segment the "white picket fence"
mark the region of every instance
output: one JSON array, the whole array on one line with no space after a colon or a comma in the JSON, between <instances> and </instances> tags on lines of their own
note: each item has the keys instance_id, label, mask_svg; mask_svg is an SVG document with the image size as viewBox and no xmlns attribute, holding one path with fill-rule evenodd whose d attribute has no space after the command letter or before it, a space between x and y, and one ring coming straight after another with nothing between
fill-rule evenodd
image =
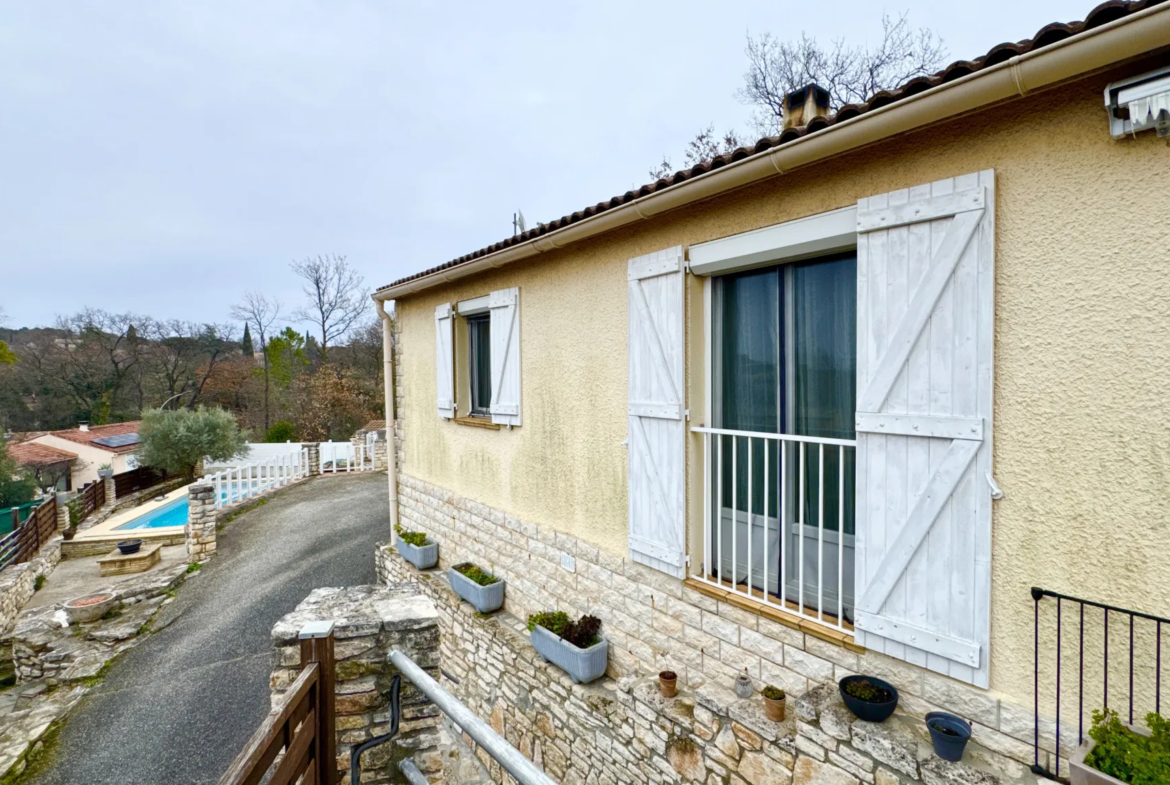
<instances>
[{"instance_id":1,"label":"white picket fence","mask_svg":"<svg viewBox=\"0 0 1170 785\"><path fill-rule=\"evenodd\" d=\"M350 442L321 442L319 448L319 471L323 474L330 474L371 471L376 469L373 448L364 443L356 446Z\"/></svg>"},{"instance_id":2,"label":"white picket fence","mask_svg":"<svg viewBox=\"0 0 1170 785\"><path fill-rule=\"evenodd\" d=\"M270 457L265 460L226 468L205 476L202 480L215 486L216 509L262 495L274 489L284 487L309 475L310 467L308 449L303 449L296 453L287 452Z\"/></svg>"}]
</instances>

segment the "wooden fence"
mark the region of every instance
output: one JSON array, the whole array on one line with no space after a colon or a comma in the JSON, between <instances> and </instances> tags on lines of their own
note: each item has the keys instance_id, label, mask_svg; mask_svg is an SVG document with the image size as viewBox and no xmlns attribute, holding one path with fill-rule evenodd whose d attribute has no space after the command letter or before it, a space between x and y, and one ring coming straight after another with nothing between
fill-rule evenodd
<instances>
[{"instance_id":1,"label":"wooden fence","mask_svg":"<svg viewBox=\"0 0 1170 785\"><path fill-rule=\"evenodd\" d=\"M78 524L95 511L99 509L105 504L106 499L105 482L100 478L83 487L69 504L71 512L70 518L73 525Z\"/></svg>"},{"instance_id":2,"label":"wooden fence","mask_svg":"<svg viewBox=\"0 0 1170 785\"><path fill-rule=\"evenodd\" d=\"M115 494L118 499L122 499L133 493L153 487L162 483L167 479L166 471L150 467L143 466L135 469L117 474L113 476L115 484Z\"/></svg>"},{"instance_id":3,"label":"wooden fence","mask_svg":"<svg viewBox=\"0 0 1170 785\"><path fill-rule=\"evenodd\" d=\"M51 496L41 504L22 523L18 521L15 509L13 513L13 531L0 539L0 570L11 564L17 564L29 561L36 556L43 544L53 537L57 529L57 504L55 496Z\"/></svg>"},{"instance_id":4,"label":"wooden fence","mask_svg":"<svg viewBox=\"0 0 1170 785\"><path fill-rule=\"evenodd\" d=\"M301 673L262 723L219 781L219 785L293 785L335 785L337 779L335 727L334 636L331 630L326 637L302 638L301 643Z\"/></svg>"}]
</instances>

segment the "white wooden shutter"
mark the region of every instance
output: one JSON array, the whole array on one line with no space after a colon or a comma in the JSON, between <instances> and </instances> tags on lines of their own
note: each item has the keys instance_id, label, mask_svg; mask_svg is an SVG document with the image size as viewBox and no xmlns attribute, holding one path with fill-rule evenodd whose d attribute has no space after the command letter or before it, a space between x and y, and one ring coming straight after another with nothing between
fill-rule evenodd
<instances>
[{"instance_id":1,"label":"white wooden shutter","mask_svg":"<svg viewBox=\"0 0 1170 785\"><path fill-rule=\"evenodd\" d=\"M860 200L858 207L857 581L859 588L855 625L858 644L980 686L988 686L991 525L991 445L994 297L994 172L986 171Z\"/></svg>"},{"instance_id":2,"label":"white wooden shutter","mask_svg":"<svg viewBox=\"0 0 1170 785\"><path fill-rule=\"evenodd\" d=\"M455 415L453 351L454 347L453 332L454 313L450 303L445 303L435 308L436 339L436 383L437 407L439 416L445 419L452 419Z\"/></svg>"},{"instance_id":3,"label":"white wooden shutter","mask_svg":"<svg viewBox=\"0 0 1170 785\"><path fill-rule=\"evenodd\" d=\"M521 425L520 345L519 288L513 288L492 292L489 297L490 318L491 392L490 412L493 423L515 426Z\"/></svg>"},{"instance_id":4,"label":"white wooden shutter","mask_svg":"<svg viewBox=\"0 0 1170 785\"><path fill-rule=\"evenodd\" d=\"M681 578L685 577L685 469L684 370L684 266L681 246L629 260L628 274L629 320L628 428L629 502L629 555L632 560Z\"/></svg>"}]
</instances>

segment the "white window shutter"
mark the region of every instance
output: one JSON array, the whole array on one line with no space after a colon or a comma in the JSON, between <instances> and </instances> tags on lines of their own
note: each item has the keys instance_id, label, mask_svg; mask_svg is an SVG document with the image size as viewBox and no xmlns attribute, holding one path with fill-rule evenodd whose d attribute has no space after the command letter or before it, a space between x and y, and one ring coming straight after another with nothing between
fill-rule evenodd
<instances>
[{"instance_id":1,"label":"white window shutter","mask_svg":"<svg viewBox=\"0 0 1170 785\"><path fill-rule=\"evenodd\" d=\"M994 303L994 172L984 171L861 200L858 204L858 346L856 576L859 593L854 627L858 644L979 686L988 687L991 526L992 390Z\"/></svg>"},{"instance_id":2,"label":"white window shutter","mask_svg":"<svg viewBox=\"0 0 1170 785\"><path fill-rule=\"evenodd\" d=\"M629 319L628 439L629 555L632 560L680 578L685 577L685 529L684 268L682 247L677 247L629 260L628 271Z\"/></svg>"},{"instance_id":3,"label":"white window shutter","mask_svg":"<svg viewBox=\"0 0 1170 785\"><path fill-rule=\"evenodd\" d=\"M436 388L438 413L441 418L450 419L455 416L453 351L454 349L453 332L454 313L450 303L445 303L435 308L436 339Z\"/></svg>"},{"instance_id":4,"label":"white window shutter","mask_svg":"<svg viewBox=\"0 0 1170 785\"><path fill-rule=\"evenodd\" d=\"M515 287L492 292L489 297L490 320L491 392L490 410L492 423L516 426L521 425L520 346L520 310L519 289Z\"/></svg>"}]
</instances>

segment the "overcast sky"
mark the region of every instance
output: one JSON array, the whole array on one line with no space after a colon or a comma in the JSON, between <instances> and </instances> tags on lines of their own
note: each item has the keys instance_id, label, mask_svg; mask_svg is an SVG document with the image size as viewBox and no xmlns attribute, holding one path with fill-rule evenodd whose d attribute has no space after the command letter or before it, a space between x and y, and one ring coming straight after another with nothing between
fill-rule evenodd
<instances>
[{"instance_id":1,"label":"overcast sky","mask_svg":"<svg viewBox=\"0 0 1170 785\"><path fill-rule=\"evenodd\" d=\"M287 267L292 259L327 253L346 254L372 288L510 236L513 210L522 209L530 225L556 218L644 183L651 168L668 152L678 167L686 142L707 123L747 130L750 111L734 98L745 68L744 34L768 31L787 39L802 32L859 43L880 35L881 6L868 2L720 2L458 3L267 0L172 2L0 0L0 303L10 327L47 324L86 305L171 318L221 322L245 289L262 289L294 306L301 294ZM1083 18L1093 0L988 0L968 4L905 0L886 8L942 35L952 61L981 55L998 42L1028 37L1044 23Z\"/></svg>"}]
</instances>

